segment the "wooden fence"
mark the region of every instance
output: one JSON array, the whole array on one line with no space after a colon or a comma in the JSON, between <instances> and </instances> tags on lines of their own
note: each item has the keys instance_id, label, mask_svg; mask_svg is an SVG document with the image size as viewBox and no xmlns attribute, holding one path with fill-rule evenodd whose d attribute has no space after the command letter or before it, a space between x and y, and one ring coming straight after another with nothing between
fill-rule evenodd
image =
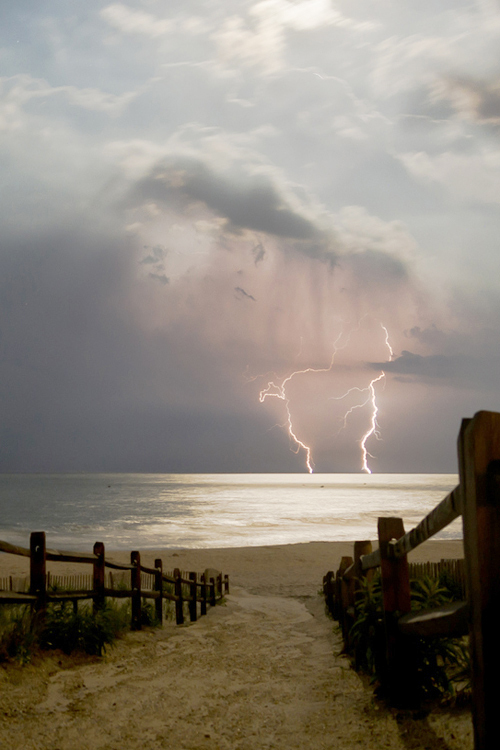
<instances>
[{"instance_id":1,"label":"wooden fence","mask_svg":"<svg viewBox=\"0 0 500 750\"><path fill-rule=\"evenodd\" d=\"M0 552L30 557L30 578L0 578L0 603L21 604L31 604L42 619L49 603L71 601L75 610L81 600L92 600L94 611L103 608L106 598L130 598L132 606L132 629L140 630L142 619L142 603L144 599L154 600L157 622L163 623L163 600L175 601L176 624L184 623L184 603L187 603L190 621L197 621L198 608L201 616L207 613L207 605L214 606L229 590L229 577L210 569L201 574L194 572L185 573L176 568L172 573L164 572L162 560L156 559L154 568L142 566L139 551L130 552L130 564L116 563L106 558L104 544L96 541L92 553L68 552L46 549L46 532L31 532L29 549L0 541ZM78 563L92 565L92 575L56 576L45 570L47 561Z\"/></svg>"},{"instance_id":2,"label":"wooden fence","mask_svg":"<svg viewBox=\"0 0 500 750\"><path fill-rule=\"evenodd\" d=\"M500 604L500 414L482 411L470 419L463 419L458 441L459 483L411 532L405 533L402 518L378 518L378 549L372 553L370 541L355 542L354 558L343 557L335 577L331 570L324 578L325 594L341 624L344 638L347 643L354 612L356 591L361 578L373 576L373 570L380 566L385 629L387 663L390 682L394 691L405 691L405 636L461 635L470 633L472 703L475 750L497 750L499 745L498 688L500 677L500 635L499 628ZM466 589L466 600L424 612L411 613L408 553L443 529L461 514L463 522Z\"/></svg>"}]
</instances>

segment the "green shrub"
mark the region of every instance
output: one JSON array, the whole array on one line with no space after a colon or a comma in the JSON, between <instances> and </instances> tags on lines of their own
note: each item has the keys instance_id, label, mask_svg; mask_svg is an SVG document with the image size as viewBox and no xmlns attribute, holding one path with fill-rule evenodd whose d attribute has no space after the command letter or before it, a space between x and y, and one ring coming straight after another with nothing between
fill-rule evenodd
<instances>
[{"instance_id":1,"label":"green shrub","mask_svg":"<svg viewBox=\"0 0 500 750\"><path fill-rule=\"evenodd\" d=\"M102 655L108 645L111 645L119 633L123 630L122 619L116 607L105 606L94 614L90 607L82 608L77 612L73 611L72 605L67 601L50 607L47 611L44 625L39 638L40 646L45 649L60 649L68 655L74 651L82 651L91 655Z\"/></svg>"},{"instance_id":2,"label":"green shrub","mask_svg":"<svg viewBox=\"0 0 500 750\"><path fill-rule=\"evenodd\" d=\"M37 643L37 635L36 622L29 605L14 606L5 604L0 606L0 662L15 660L23 664L30 663L32 653Z\"/></svg>"},{"instance_id":3,"label":"green shrub","mask_svg":"<svg viewBox=\"0 0 500 750\"><path fill-rule=\"evenodd\" d=\"M468 680L469 660L467 639L461 638L437 637L425 638L408 636L404 656L404 668L408 684L412 686L412 700L418 702L429 699L446 698L470 692ZM370 583L365 579L360 580L355 605L355 619L349 634L351 654L355 669L369 675L381 694L387 694L387 664L380 575L378 570ZM412 611L436 608L456 599L456 592L446 584L446 578L433 579L428 576L411 581L411 599Z\"/></svg>"}]
</instances>

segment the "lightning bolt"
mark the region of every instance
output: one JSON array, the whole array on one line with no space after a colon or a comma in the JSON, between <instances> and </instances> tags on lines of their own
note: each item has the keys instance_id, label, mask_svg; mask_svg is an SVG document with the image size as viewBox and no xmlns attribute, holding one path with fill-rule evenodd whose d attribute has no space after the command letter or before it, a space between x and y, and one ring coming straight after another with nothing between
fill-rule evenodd
<instances>
[{"instance_id":1,"label":"lightning bolt","mask_svg":"<svg viewBox=\"0 0 500 750\"><path fill-rule=\"evenodd\" d=\"M267 398L276 398L284 402L286 413L286 422L282 427L286 427L294 453L298 454L301 449L305 451L307 471L312 474L314 470L314 463L312 457L312 449L299 438L293 424L289 397L287 393L287 387L294 378L311 373L326 373L332 370L337 352L344 348L348 345L352 333L360 328L361 322L347 335L344 344L340 344L344 332L340 333L333 345L333 351L330 363L326 368L314 368L310 367L295 371L283 378L277 378L268 382L267 386L259 392L259 402L263 403ZM334 400L343 400L351 393L356 392L367 395L364 401L351 407L344 415L341 430L346 426L348 417L356 410L371 404L371 415L368 429L359 441L362 460L362 470L367 473L372 473L368 465L368 458L374 457L368 452L367 442L373 434L377 439L381 439L377 421L378 408L376 398L375 384L381 381L386 377L383 369L378 376L372 379L366 388L352 387L340 397L330 397ZM387 328L381 323L381 327L385 335L385 345L388 349L391 361L393 355L393 350L389 340L389 334Z\"/></svg>"},{"instance_id":2,"label":"lightning bolt","mask_svg":"<svg viewBox=\"0 0 500 750\"><path fill-rule=\"evenodd\" d=\"M298 437L293 426L290 408L290 400L287 395L286 390L287 385L297 376L313 373L329 372L333 367L335 356L339 350L347 346L350 337L350 333L342 347L339 343L343 335L342 331L333 344L333 351L331 360L329 366L324 368L307 368L295 371L290 374L277 383L273 381L269 381L267 386L259 392L259 402L263 403L267 397L272 397L277 398L284 401L287 417L286 425L288 434L293 445L295 445L294 452L297 453L302 449L306 452L306 465L309 473L312 474L314 470L314 464L312 458L312 448L301 441Z\"/></svg>"},{"instance_id":3,"label":"lightning bolt","mask_svg":"<svg viewBox=\"0 0 500 750\"><path fill-rule=\"evenodd\" d=\"M344 414L342 429L346 426L348 417L357 409L362 408L370 403L371 405L371 415L369 428L362 437L359 443L361 451L362 461L362 471L371 475L372 472L368 465L368 457L373 458L366 446L368 440L373 434L377 440L381 440L377 422L378 406L377 407L375 384L379 382L386 377L383 369L380 374L375 378L373 378L367 387L363 389L356 387L349 389L346 393L339 397L331 397L335 400L342 400L355 391L369 394L363 403L354 405ZM385 343L390 355L389 362L392 358L394 353L389 340L389 334L387 329L381 322L380 324L385 336Z\"/></svg>"}]
</instances>

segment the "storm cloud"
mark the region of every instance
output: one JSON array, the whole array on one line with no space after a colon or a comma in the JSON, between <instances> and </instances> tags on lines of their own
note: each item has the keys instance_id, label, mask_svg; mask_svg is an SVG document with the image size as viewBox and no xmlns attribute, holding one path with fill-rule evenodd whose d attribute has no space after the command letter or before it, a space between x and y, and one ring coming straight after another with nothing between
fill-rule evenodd
<instances>
[{"instance_id":1,"label":"storm cloud","mask_svg":"<svg viewBox=\"0 0 500 750\"><path fill-rule=\"evenodd\" d=\"M4 4L1 13L0 156L4 178L0 191L0 427L1 471L304 471L303 454L290 451L283 400L259 402L261 388L298 370L289 390L291 415L301 436L312 445L317 471L359 471L359 437L369 416L363 404L371 377L385 372L377 387L381 441L371 446L375 471L456 471L455 440L461 418L481 409L499 410L500 290L498 271L500 12L492 3L465 4L450 0L438 7L397 3L225 0L91 2L68 8L30 0L22 4ZM357 407L345 424L343 415L352 405Z\"/></svg>"}]
</instances>

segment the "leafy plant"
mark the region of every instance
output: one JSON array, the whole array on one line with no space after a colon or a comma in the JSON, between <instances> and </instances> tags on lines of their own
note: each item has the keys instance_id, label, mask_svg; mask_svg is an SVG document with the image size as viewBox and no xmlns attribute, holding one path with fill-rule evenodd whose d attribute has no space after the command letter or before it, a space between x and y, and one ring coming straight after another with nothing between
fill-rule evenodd
<instances>
[{"instance_id":1,"label":"leafy plant","mask_svg":"<svg viewBox=\"0 0 500 750\"><path fill-rule=\"evenodd\" d=\"M416 611L435 608L451 601L452 596L448 588L442 585L439 579L435 579L428 576L421 577L423 578L414 579L410 582L411 588L412 611Z\"/></svg>"},{"instance_id":2,"label":"leafy plant","mask_svg":"<svg viewBox=\"0 0 500 750\"><path fill-rule=\"evenodd\" d=\"M75 612L69 602L62 602L51 607L47 612L44 626L40 634L40 644L42 648L51 649L61 649L64 653L69 654L77 650L93 655L102 655L108 645L112 644L121 631L126 627L123 614L116 606L110 606L108 603L94 614L91 608L87 607Z\"/></svg>"},{"instance_id":3,"label":"leafy plant","mask_svg":"<svg viewBox=\"0 0 500 750\"><path fill-rule=\"evenodd\" d=\"M366 578L360 580L355 605L355 618L354 623L349 633L349 637L354 660L355 669L374 676L380 673L385 655L385 641L382 610L382 597L380 575L377 571L371 581Z\"/></svg>"},{"instance_id":4,"label":"leafy plant","mask_svg":"<svg viewBox=\"0 0 500 750\"><path fill-rule=\"evenodd\" d=\"M419 637L407 637L407 646L404 651L406 678L411 687L411 697L415 702L457 695L457 687L463 697L470 691L468 679L469 660L467 639L440 637L423 638ZM355 606L355 619L349 634L350 649L355 669L367 673L377 683L382 694L386 693L387 683L386 651L380 576L378 572L371 581L364 579L359 581ZM411 596L412 612L436 608L453 600L456 594L440 579L426 577L411 581Z\"/></svg>"},{"instance_id":5,"label":"leafy plant","mask_svg":"<svg viewBox=\"0 0 500 750\"><path fill-rule=\"evenodd\" d=\"M22 664L30 663L33 650L37 643L36 622L28 605L14 607L3 604L0 608L0 661L15 660Z\"/></svg>"}]
</instances>

